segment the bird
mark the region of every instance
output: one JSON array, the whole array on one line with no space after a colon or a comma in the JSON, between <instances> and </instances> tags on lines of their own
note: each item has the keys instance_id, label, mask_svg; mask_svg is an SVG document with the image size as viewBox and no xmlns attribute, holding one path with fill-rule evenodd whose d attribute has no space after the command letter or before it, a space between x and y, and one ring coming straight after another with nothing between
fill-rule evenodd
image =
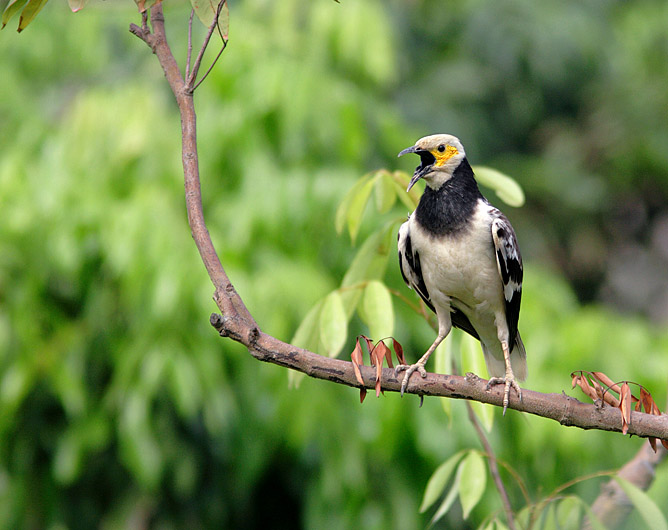
<instances>
[{"instance_id":1,"label":"bird","mask_svg":"<svg viewBox=\"0 0 668 530\"><path fill-rule=\"evenodd\" d=\"M521 402L521 390L516 380L525 381L527 374L526 351L518 330L523 276L523 264L515 232L506 216L486 199L480 191L463 145L457 137L447 134L436 134L421 138L412 146L401 151L398 155L417 154L421 158L408 185L407 192L420 180L426 181L426 187L415 210L400 227L398 234L398 251L401 274L406 284L413 289L436 315L438 322L438 335L424 355L413 365L402 364L396 367L396 374L405 371L401 387L402 397L412 373L417 372L426 377L425 365L431 355L450 332L453 325L480 340L490 378L487 385L488 390L495 384L504 384L503 415L509 404L510 389L514 388Z\"/></svg>"}]
</instances>

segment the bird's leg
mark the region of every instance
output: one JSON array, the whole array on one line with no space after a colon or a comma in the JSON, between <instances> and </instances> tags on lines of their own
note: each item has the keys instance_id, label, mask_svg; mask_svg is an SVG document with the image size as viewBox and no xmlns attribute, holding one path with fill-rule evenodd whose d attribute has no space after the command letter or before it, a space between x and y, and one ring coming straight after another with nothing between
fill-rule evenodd
<instances>
[{"instance_id":1,"label":"bird's leg","mask_svg":"<svg viewBox=\"0 0 668 530\"><path fill-rule=\"evenodd\" d=\"M438 337L427 351L415 364L407 365L402 364L397 366L395 369L395 374L399 374L400 372L405 370L406 372L401 385L401 396L403 396L411 375L417 370L423 378L426 377L427 373L424 367L431 355L443 340L448 333L443 334L439 333Z\"/></svg>"},{"instance_id":2,"label":"bird's leg","mask_svg":"<svg viewBox=\"0 0 668 530\"><path fill-rule=\"evenodd\" d=\"M503 402L503 415L505 415L509 402L509 395L511 386L515 389L521 402L522 399L522 394L519 386L515 379L510 360L510 350L507 341L501 341L504 357L506 370L504 378L494 377L490 378L487 385L487 389L496 384L504 384L505 386Z\"/></svg>"}]
</instances>

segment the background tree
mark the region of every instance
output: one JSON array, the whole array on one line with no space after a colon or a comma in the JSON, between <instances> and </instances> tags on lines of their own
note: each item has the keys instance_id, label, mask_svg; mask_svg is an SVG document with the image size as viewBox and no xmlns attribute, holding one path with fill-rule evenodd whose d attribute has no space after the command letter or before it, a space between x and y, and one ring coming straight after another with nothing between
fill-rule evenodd
<instances>
[{"instance_id":1,"label":"background tree","mask_svg":"<svg viewBox=\"0 0 668 530\"><path fill-rule=\"evenodd\" d=\"M0 463L6 484L1 506L7 526L62 524L82 527L138 521L177 526L190 523L253 526L279 510L286 525L424 526L415 515L427 477L439 462L478 443L472 427L449 429L438 401L428 399L418 412L414 400L367 400L361 408L351 390L304 379L297 390L286 390L284 370L255 363L228 341L222 345L202 319L202 303L211 292L184 223L178 160L178 121L153 58L139 53L125 33L128 12L117 5L92 5L73 18L52 2L18 40L2 35L3 68L2 126L0 268L2 371L0 382ZM619 284L643 303L624 304L661 320L663 196L667 172L661 149L665 59L657 50L665 40L665 8L654 4L533 6L516 3L506 10L469 4L441 13L437 3L409 7L372 1L348 6L286 2L233 7L232 46L198 95L205 209L231 278L265 331L288 339L313 304L340 283L356 251L333 230L336 206L359 175L379 167L396 167L395 153L427 130L447 130L465 138L473 158L506 170L525 186L531 206L511 213L529 261L522 327L530 352L531 388L557 392L568 387L573 368L594 368L644 383L662 403L667 335L638 317L624 318L585 300L607 299ZM611 434L575 431L517 415L496 423L490 436L501 460L508 460L532 492L550 490L577 476L622 465L635 450L635 443ZM434 338L420 317L396 303L396 330L408 353L419 351ZM470 517L478 522L501 506L490 487ZM599 482L587 481L571 490L593 500ZM189 5L167 9L172 20L187 21ZM185 32L173 31L174 50L185 50ZM385 282L401 289L397 270L390 265ZM465 410L454 404L450 416L460 426ZM651 494L663 506L661 474ZM376 224L362 223L357 241L363 241ZM366 327L354 320L349 334ZM459 524L456 510L447 525Z\"/></svg>"}]
</instances>

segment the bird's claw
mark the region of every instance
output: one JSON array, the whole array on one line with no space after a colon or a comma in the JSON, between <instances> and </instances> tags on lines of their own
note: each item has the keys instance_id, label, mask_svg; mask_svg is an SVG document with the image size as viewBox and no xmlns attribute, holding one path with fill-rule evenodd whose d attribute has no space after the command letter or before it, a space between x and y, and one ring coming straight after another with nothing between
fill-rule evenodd
<instances>
[{"instance_id":1,"label":"bird's claw","mask_svg":"<svg viewBox=\"0 0 668 530\"><path fill-rule=\"evenodd\" d=\"M402 381L400 393L402 398L405 391L409 381L411 375L417 370L423 379L428 375L422 363L416 363L412 365L407 365L403 364L399 365L395 368L395 374L397 375L403 371L407 371Z\"/></svg>"},{"instance_id":2,"label":"bird's claw","mask_svg":"<svg viewBox=\"0 0 668 530\"><path fill-rule=\"evenodd\" d=\"M514 388L518 395L520 402L522 401L522 393L520 387L513 377L494 377L490 378L485 388L488 390L494 385L499 384L504 384L505 388L504 390L503 407L503 415L505 416L506 411L509 404L510 387Z\"/></svg>"}]
</instances>

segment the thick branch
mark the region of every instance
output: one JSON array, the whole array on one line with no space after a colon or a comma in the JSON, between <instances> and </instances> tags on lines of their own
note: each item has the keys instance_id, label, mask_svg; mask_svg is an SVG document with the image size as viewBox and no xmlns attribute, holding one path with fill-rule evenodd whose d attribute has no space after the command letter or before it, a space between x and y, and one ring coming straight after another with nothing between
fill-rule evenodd
<instances>
[{"instance_id":1,"label":"thick branch","mask_svg":"<svg viewBox=\"0 0 668 530\"><path fill-rule=\"evenodd\" d=\"M610 529L623 527L634 506L618 482L612 479L602 486L600 494L591 507L592 511L597 518L605 527ZM632 460L623 466L617 474L621 478L625 479L644 491L648 490L655 477L656 468L665 458L668 453L660 443L655 453L648 444L644 444ZM592 529L590 521L586 521L584 529Z\"/></svg>"},{"instance_id":2,"label":"thick branch","mask_svg":"<svg viewBox=\"0 0 668 530\"><path fill-rule=\"evenodd\" d=\"M192 91L188 87L182 76L177 63L170 49L166 37L162 4L157 2L151 9L150 19L153 32L149 30L144 16L142 27L131 24L130 31L149 45L158 59L174 95L180 111L182 131L182 155L187 213L192 235L209 276L216 289L215 299L221 311L226 315L240 317L249 326L253 328L257 326L252 316L237 293L224 270L212 243L204 218L202 206L198 161L196 130L196 117Z\"/></svg>"},{"instance_id":3,"label":"thick branch","mask_svg":"<svg viewBox=\"0 0 668 530\"><path fill-rule=\"evenodd\" d=\"M246 325L242 320L211 314L211 323L222 336L227 336L248 347L250 353L257 359L300 371L312 377L359 388L351 362L328 358L283 342ZM512 392L508 408L554 420L565 426L621 432L622 426L620 410L606 405L586 404L564 394L544 394L523 388L521 403ZM408 393L421 395L473 400L502 407L503 388L499 385L486 390L487 381L472 374L466 376L444 375L428 373L426 379L413 375L407 389ZM645 437L668 439L668 415L659 416L636 412L632 412L629 434ZM382 372L382 390L396 392L400 391L401 379L396 377L393 370L385 367ZM375 387L375 368L362 366L361 371L366 389Z\"/></svg>"}]
</instances>

